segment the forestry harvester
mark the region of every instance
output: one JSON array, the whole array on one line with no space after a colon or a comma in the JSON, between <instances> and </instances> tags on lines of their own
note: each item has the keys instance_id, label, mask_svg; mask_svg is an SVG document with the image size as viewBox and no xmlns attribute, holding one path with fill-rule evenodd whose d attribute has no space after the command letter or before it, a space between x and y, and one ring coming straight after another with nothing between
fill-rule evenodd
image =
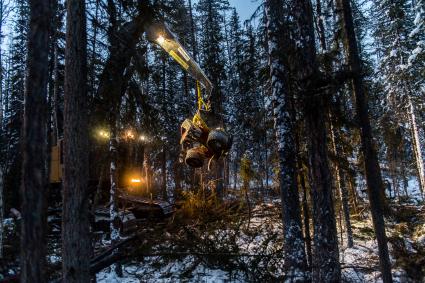
<instances>
[{"instance_id":1,"label":"forestry harvester","mask_svg":"<svg viewBox=\"0 0 425 283\"><path fill-rule=\"evenodd\" d=\"M211 106L209 100L213 87L211 82L200 67L179 42L177 38L169 29L166 24L159 22L150 25L147 29L147 39L157 44L162 48L186 71L196 80L197 106L197 111L193 118L184 120L181 126L181 138L180 143L182 147L181 161L184 160L187 165L196 168L202 167L205 159L217 159L228 153L232 143L232 139L225 130L222 121L219 116L211 111ZM203 100L201 87L205 88L206 98L206 102Z\"/></svg>"},{"instance_id":2,"label":"forestry harvester","mask_svg":"<svg viewBox=\"0 0 425 283\"><path fill-rule=\"evenodd\" d=\"M181 138L180 143L182 147L181 158L180 160L190 166L196 168L202 167L206 158L208 160L217 159L227 154L233 141L224 128L221 118L216 114L212 113L209 101L213 87L211 82L197 63L179 42L177 38L169 29L166 24L161 22L153 23L146 27L146 32L148 40L158 45L164 50L187 72L196 80L197 110L192 119L185 119L181 126ZM60 183L62 180L63 159L62 154L62 139L60 139L57 145L53 146L51 153L50 183ZM203 98L202 91L204 87L206 98L206 103Z\"/></svg>"}]
</instances>

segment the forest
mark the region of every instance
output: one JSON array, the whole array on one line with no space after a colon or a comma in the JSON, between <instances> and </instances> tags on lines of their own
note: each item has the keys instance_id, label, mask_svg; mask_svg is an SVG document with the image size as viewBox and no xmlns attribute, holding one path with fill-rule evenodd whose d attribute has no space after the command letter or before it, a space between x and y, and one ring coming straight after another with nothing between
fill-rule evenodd
<instances>
[{"instance_id":1,"label":"forest","mask_svg":"<svg viewBox=\"0 0 425 283\"><path fill-rule=\"evenodd\" d=\"M45 0L0 0L0 282L103 282L425 282L425 0ZM246 18L246 6L255 6Z\"/></svg>"}]
</instances>

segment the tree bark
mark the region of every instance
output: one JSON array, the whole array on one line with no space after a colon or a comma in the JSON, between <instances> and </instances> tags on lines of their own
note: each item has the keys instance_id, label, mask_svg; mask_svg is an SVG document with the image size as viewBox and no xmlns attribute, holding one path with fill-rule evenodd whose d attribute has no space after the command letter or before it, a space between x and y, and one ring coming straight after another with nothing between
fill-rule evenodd
<instances>
[{"instance_id":1,"label":"tree bark","mask_svg":"<svg viewBox=\"0 0 425 283\"><path fill-rule=\"evenodd\" d=\"M355 33L351 7L349 0L337 0L337 9L342 21L341 24L343 29L344 43L344 47L348 63L352 72L355 74L351 82L356 101L356 110L359 122L363 155L365 160L365 168L369 199L371 210L374 228L378 244L380 265L382 277L384 283L392 282L391 267L385 231L384 213L385 203L384 189L376 150L373 143L372 129L369 118L367 98L365 93L362 73L362 63L359 54L357 41Z\"/></svg>"},{"instance_id":2,"label":"tree bark","mask_svg":"<svg viewBox=\"0 0 425 283\"><path fill-rule=\"evenodd\" d=\"M351 193L351 198L355 214L357 214L359 213L358 202L358 197L354 181L354 176L350 175L352 174L347 174L346 176L349 188L349 192Z\"/></svg>"},{"instance_id":3,"label":"tree bark","mask_svg":"<svg viewBox=\"0 0 425 283\"><path fill-rule=\"evenodd\" d=\"M339 282L341 274L339 262L339 258L338 243L334 209L332 197L332 183L331 174L328 162L327 153L326 131L325 118L323 112L325 108L324 102L322 97L316 95L306 98L306 122L308 134L309 146L309 161L311 185L312 189L313 211L314 240L313 257L313 282Z\"/></svg>"},{"instance_id":4,"label":"tree bark","mask_svg":"<svg viewBox=\"0 0 425 283\"><path fill-rule=\"evenodd\" d=\"M3 127L3 78L3 74L2 47L1 49L2 43L3 35L2 31L4 16L5 5L4 0L0 0L0 132L2 131ZM1 257L1 251L0 253L0 259ZM3 232L1 231L0 231L1 234Z\"/></svg>"},{"instance_id":5,"label":"tree bark","mask_svg":"<svg viewBox=\"0 0 425 283\"><path fill-rule=\"evenodd\" d=\"M145 177L146 182L146 186L149 197L151 197L151 186L150 167L150 159L148 149L149 148L145 147L144 152L143 165Z\"/></svg>"},{"instance_id":6,"label":"tree bark","mask_svg":"<svg viewBox=\"0 0 425 283\"><path fill-rule=\"evenodd\" d=\"M413 148L416 164L416 168L417 170L419 187L421 192L422 198L424 198L425 186L425 174L424 163L421 148L419 136L419 132L417 127L416 120L415 110L409 95L407 96L408 102L408 112L411 131Z\"/></svg>"},{"instance_id":7,"label":"tree bark","mask_svg":"<svg viewBox=\"0 0 425 283\"><path fill-rule=\"evenodd\" d=\"M271 86L274 102L274 113L276 140L278 147L280 177L280 185L284 233L285 257L285 279L291 282L308 280L307 267L302 230L297 178L296 150L295 139L296 132L295 125L295 117L291 94L286 87L286 72L283 60L280 54L284 51L284 41L281 34L283 30L282 19L284 15L282 2L278 0L269 0L265 2L265 9L267 20L267 29L269 53L269 66L270 70Z\"/></svg>"},{"instance_id":8,"label":"tree bark","mask_svg":"<svg viewBox=\"0 0 425 283\"><path fill-rule=\"evenodd\" d=\"M4 186L3 177L3 170L0 165L0 259L4 258L3 257L3 238L4 228L3 224L4 216L4 210L3 191Z\"/></svg>"},{"instance_id":9,"label":"tree bark","mask_svg":"<svg viewBox=\"0 0 425 283\"><path fill-rule=\"evenodd\" d=\"M168 197L167 190L167 165L166 152L166 148L164 144L162 148L161 163L162 166L161 171L161 175L162 179L161 186L161 191L163 200L167 201Z\"/></svg>"},{"instance_id":10,"label":"tree bark","mask_svg":"<svg viewBox=\"0 0 425 283\"><path fill-rule=\"evenodd\" d=\"M327 152L327 135L325 119L326 99L323 92L319 92L317 87L318 79L323 75L319 72L316 54L316 46L313 24L313 13L310 0L293 0L288 3L290 34L292 41L289 56L289 67L296 79L294 86L294 92L299 93L304 109L308 147L310 181L313 207L314 243L313 247L312 282L339 282L341 278L341 272L339 258L338 241L332 193L332 181Z\"/></svg>"},{"instance_id":11,"label":"tree bark","mask_svg":"<svg viewBox=\"0 0 425 283\"><path fill-rule=\"evenodd\" d=\"M30 27L28 39L27 75L25 85L23 138L22 146L23 154L23 169L21 189L22 195L21 255L20 262L21 271L20 282L45 282L46 246L45 241L46 219L46 205L45 192L47 184L47 172L46 168L47 154L47 117L48 113L47 98L48 66L49 35L50 23L50 4L48 0L30 0Z\"/></svg>"},{"instance_id":12,"label":"tree bark","mask_svg":"<svg viewBox=\"0 0 425 283\"><path fill-rule=\"evenodd\" d=\"M87 115L87 52L85 0L68 0L67 5L67 17L65 63L64 108L64 161L63 194L62 237L62 265L63 271L62 278L64 282L90 282L90 266L91 244L89 219L88 176L88 138Z\"/></svg>"},{"instance_id":13,"label":"tree bark","mask_svg":"<svg viewBox=\"0 0 425 283\"><path fill-rule=\"evenodd\" d=\"M90 79L90 92L93 93L95 88L95 69L97 57L96 50L97 37L98 33L99 17L99 1L101 0L95 0L95 10L93 22L93 36L91 46L92 50L90 66L90 71L89 75Z\"/></svg>"},{"instance_id":14,"label":"tree bark","mask_svg":"<svg viewBox=\"0 0 425 283\"><path fill-rule=\"evenodd\" d=\"M348 191L344 181L344 173L342 169L339 164L339 160L336 160L335 165L335 178L337 189L339 193L340 200L343 213L347 239L347 247L352 248L354 244L353 241L353 236L350 217L348 198ZM331 142L332 150L334 155L336 159L344 157L340 149L336 144L336 138L338 138L338 134L337 130L333 127L332 117L329 112L329 119Z\"/></svg>"},{"instance_id":15,"label":"tree bark","mask_svg":"<svg viewBox=\"0 0 425 283\"><path fill-rule=\"evenodd\" d=\"M311 268L312 264L312 248L310 228L310 212L308 204L307 195L307 190L305 177L305 173L302 167L302 163L299 158L298 161L298 171L300 182L301 187L303 192L303 198L302 202L303 214L304 230L304 234L308 264Z\"/></svg>"},{"instance_id":16,"label":"tree bark","mask_svg":"<svg viewBox=\"0 0 425 283\"><path fill-rule=\"evenodd\" d=\"M118 181L117 174L117 148L118 144L117 135L117 114L116 116L117 110L113 107L110 116L110 139L109 143L110 165L110 230L111 244L113 245L119 242L120 238L120 231L121 223L119 215L118 203L117 188ZM111 273L115 273L118 277L122 276L122 269L121 265L117 263L112 265Z\"/></svg>"},{"instance_id":17,"label":"tree bark","mask_svg":"<svg viewBox=\"0 0 425 283\"><path fill-rule=\"evenodd\" d=\"M59 101L58 103L59 95L59 83L60 85L59 78L58 57L58 43L54 41L54 64L53 71L54 75L53 90L53 110L52 108L53 114L53 126L54 140L52 144L56 145L59 139L59 128L58 117L58 113ZM56 37L55 40L57 40Z\"/></svg>"}]
</instances>

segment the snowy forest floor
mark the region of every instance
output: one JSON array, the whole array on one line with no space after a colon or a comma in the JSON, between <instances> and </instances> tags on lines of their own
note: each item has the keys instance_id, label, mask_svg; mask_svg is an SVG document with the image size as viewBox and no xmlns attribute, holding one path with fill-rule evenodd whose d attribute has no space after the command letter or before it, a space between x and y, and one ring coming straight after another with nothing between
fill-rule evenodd
<instances>
[{"instance_id":1,"label":"snowy forest floor","mask_svg":"<svg viewBox=\"0 0 425 283\"><path fill-rule=\"evenodd\" d=\"M282 226L280 220L280 205L277 201L269 204L257 205L253 209L251 221L246 215L242 221L237 221L229 225L220 221L223 227L213 225L204 230L200 227L185 227L198 234L190 242L190 238L184 251L192 254L183 254L170 256L176 249L181 251L182 245L176 246L180 235L174 238L177 242L167 241L152 248L159 254L168 251L168 255L147 257L140 261L127 262L124 266L124 276L120 279L108 269L103 271L97 275L98 282L254 282L275 282L282 278L283 273L281 269L284 261L282 254ZM393 205L394 215L387 219L387 232L395 282L423 282L425 278L425 207L420 205ZM344 282L380 282L379 264L377 246L372 227L371 219L368 214L363 212L353 217L354 247L349 249L345 245L346 241L344 232L340 249L340 257Z\"/></svg>"},{"instance_id":2,"label":"snowy forest floor","mask_svg":"<svg viewBox=\"0 0 425 283\"><path fill-rule=\"evenodd\" d=\"M280 202L276 200L263 201L253 205L250 213L245 203L235 201L225 207L212 198L201 202L192 196L183 205L172 218L160 221L154 219L144 222L138 229L137 236L128 247L121 250L124 255L122 259L123 276L119 277L108 267L97 274L97 282L109 283L116 282L128 283L133 282L274 282L283 279L283 265L282 226L280 218ZM395 282L425 282L425 207L422 202L397 203L391 203L392 215L386 219L387 232ZM345 234L339 227L340 245L340 258L344 282L380 282L380 278L377 245L366 203L357 215L351 215L354 235L354 248L347 248ZM18 238L17 223L10 219L5 219L6 232L5 250L10 257L3 260L1 273L6 277L17 273L17 254L13 254L20 246L15 244ZM58 278L60 269L60 226L51 225L48 241L49 252L48 261L50 278ZM97 254L111 246L107 234L97 234L95 250Z\"/></svg>"}]
</instances>

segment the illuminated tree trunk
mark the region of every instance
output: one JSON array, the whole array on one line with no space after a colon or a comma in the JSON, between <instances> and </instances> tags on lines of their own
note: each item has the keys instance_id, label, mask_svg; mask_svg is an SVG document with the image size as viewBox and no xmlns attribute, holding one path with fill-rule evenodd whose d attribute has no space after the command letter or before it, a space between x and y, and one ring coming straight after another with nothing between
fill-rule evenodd
<instances>
[{"instance_id":1,"label":"illuminated tree trunk","mask_svg":"<svg viewBox=\"0 0 425 283\"><path fill-rule=\"evenodd\" d=\"M348 192L347 187L345 183L344 173L339 165L339 161L336 159L335 166L335 180L340 199L343 214L344 218L345 230L347 238L347 245L349 248L353 247L353 234L351 225L349 208L348 197ZM331 115L329 115L330 131L331 140L331 144L334 156L338 159L343 157L343 153L341 151L337 146L335 141L335 137L337 133L335 129L332 124Z\"/></svg>"},{"instance_id":2,"label":"illuminated tree trunk","mask_svg":"<svg viewBox=\"0 0 425 283\"><path fill-rule=\"evenodd\" d=\"M46 0L30 0L30 28L28 36L27 74L25 82L23 140L22 145L23 157L21 195L22 207L21 211L22 215L20 257L20 282L37 283L45 282L46 246L45 234L46 226L46 207L45 192L47 185L47 172L46 167L47 155L47 124L48 110L47 99L48 65L49 36L50 20L50 2Z\"/></svg>"},{"instance_id":3,"label":"illuminated tree trunk","mask_svg":"<svg viewBox=\"0 0 425 283\"><path fill-rule=\"evenodd\" d=\"M111 245L114 245L118 243L120 239L120 233L121 221L120 221L118 205L117 184L118 180L117 175L117 123L117 119L116 115L117 111L114 106L110 114L110 139L109 143L110 165L110 229ZM111 267L111 272L119 276L122 276L122 266L118 263L114 263Z\"/></svg>"},{"instance_id":4,"label":"illuminated tree trunk","mask_svg":"<svg viewBox=\"0 0 425 283\"><path fill-rule=\"evenodd\" d=\"M145 173L145 179L147 192L150 198L151 190L151 186L150 167L150 161L149 154L147 148L145 148L144 151L144 158L143 165Z\"/></svg>"},{"instance_id":5,"label":"illuminated tree trunk","mask_svg":"<svg viewBox=\"0 0 425 283\"><path fill-rule=\"evenodd\" d=\"M423 199L424 197L425 185L425 175L424 162L423 160L421 148L419 136L416 120L415 110L411 100L410 96L407 96L408 100L409 114L409 120L411 128L412 140L414 152L415 159L416 163L416 167L418 175L419 186L422 196Z\"/></svg>"},{"instance_id":6,"label":"illuminated tree trunk","mask_svg":"<svg viewBox=\"0 0 425 283\"><path fill-rule=\"evenodd\" d=\"M295 125L295 117L291 94L286 88L286 70L281 56L284 45L284 41L282 36L283 26L281 21L284 16L282 1L276 0L267 0L265 3L265 8L267 20L267 28L269 55L269 66L270 70L271 86L274 102L274 115L276 138L278 148L280 175L280 185L284 233L285 271L286 280L290 282L301 281L307 280L307 267L301 221L301 215L297 182L296 164Z\"/></svg>"}]
</instances>

